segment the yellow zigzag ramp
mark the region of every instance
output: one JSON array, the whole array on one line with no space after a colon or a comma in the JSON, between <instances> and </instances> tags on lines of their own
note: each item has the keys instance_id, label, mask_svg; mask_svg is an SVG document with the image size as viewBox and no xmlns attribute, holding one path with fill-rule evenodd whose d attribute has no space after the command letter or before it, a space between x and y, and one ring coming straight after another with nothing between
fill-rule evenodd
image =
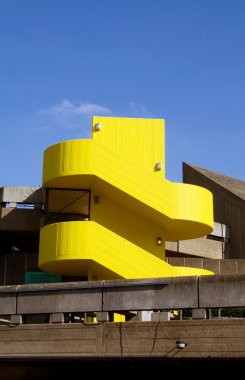
<instances>
[{"instance_id":1,"label":"yellow zigzag ramp","mask_svg":"<svg viewBox=\"0 0 245 380\"><path fill-rule=\"evenodd\" d=\"M169 240L179 240L195 238L209 234L213 229L213 205L212 194L206 189L191 185L171 182L165 179L164 172L165 163L164 150L164 121L156 119L141 119L94 117L92 139L71 140L56 144L48 148L44 153L43 174L43 191L50 189L65 189L68 193L70 189L90 190L90 211L88 220L78 221L65 221L49 224L42 228L40 233L39 268L52 273L86 276L90 279L139 278L166 277L213 274L212 272L196 268L173 267L165 262L164 241Z\"/></svg>"}]
</instances>

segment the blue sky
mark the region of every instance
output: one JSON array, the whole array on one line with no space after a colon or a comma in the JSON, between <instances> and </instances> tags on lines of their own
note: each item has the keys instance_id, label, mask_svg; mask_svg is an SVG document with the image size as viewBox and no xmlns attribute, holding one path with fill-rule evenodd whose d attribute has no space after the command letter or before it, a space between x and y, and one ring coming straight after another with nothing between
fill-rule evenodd
<instances>
[{"instance_id":1,"label":"blue sky","mask_svg":"<svg viewBox=\"0 0 245 380\"><path fill-rule=\"evenodd\" d=\"M92 115L157 118L166 119L166 178L176 182L182 182L182 161L245 180L245 0L76 0L0 0L0 186L41 186L43 150L56 142L78 138L90 137Z\"/></svg>"}]
</instances>

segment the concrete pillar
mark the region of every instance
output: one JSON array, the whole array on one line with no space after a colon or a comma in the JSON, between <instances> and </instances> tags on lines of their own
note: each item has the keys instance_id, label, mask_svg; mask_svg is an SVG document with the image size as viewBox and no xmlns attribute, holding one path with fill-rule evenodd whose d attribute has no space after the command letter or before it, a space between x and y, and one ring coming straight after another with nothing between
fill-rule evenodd
<instances>
[{"instance_id":1,"label":"concrete pillar","mask_svg":"<svg viewBox=\"0 0 245 380\"><path fill-rule=\"evenodd\" d=\"M207 313L206 309L193 309L192 312L192 319L207 319Z\"/></svg>"},{"instance_id":2,"label":"concrete pillar","mask_svg":"<svg viewBox=\"0 0 245 380\"><path fill-rule=\"evenodd\" d=\"M138 316L137 320L142 321L151 321L152 319L152 311L150 310L148 311L138 311Z\"/></svg>"},{"instance_id":3,"label":"concrete pillar","mask_svg":"<svg viewBox=\"0 0 245 380\"><path fill-rule=\"evenodd\" d=\"M17 314L15 315L11 315L10 318L10 322L14 324L22 324L22 315Z\"/></svg>"},{"instance_id":4,"label":"concrete pillar","mask_svg":"<svg viewBox=\"0 0 245 380\"><path fill-rule=\"evenodd\" d=\"M50 314L49 322L52 323L64 323L64 313L54 313Z\"/></svg>"},{"instance_id":5,"label":"concrete pillar","mask_svg":"<svg viewBox=\"0 0 245 380\"><path fill-rule=\"evenodd\" d=\"M108 312L97 312L96 314L96 318L98 322L108 322L109 320L109 316Z\"/></svg>"}]
</instances>

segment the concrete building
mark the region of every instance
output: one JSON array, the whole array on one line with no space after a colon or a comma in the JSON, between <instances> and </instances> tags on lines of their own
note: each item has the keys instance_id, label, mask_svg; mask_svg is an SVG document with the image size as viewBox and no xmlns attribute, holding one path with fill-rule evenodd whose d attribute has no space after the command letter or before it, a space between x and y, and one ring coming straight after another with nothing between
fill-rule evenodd
<instances>
[{"instance_id":1,"label":"concrete building","mask_svg":"<svg viewBox=\"0 0 245 380\"><path fill-rule=\"evenodd\" d=\"M229 244L226 244L223 254L223 258L236 258L245 259L245 192L245 181L234 178L186 163L183 163L183 182L196 185L203 186L211 191L213 195L214 213L214 221L222 225L224 238L228 239Z\"/></svg>"},{"instance_id":2,"label":"concrete building","mask_svg":"<svg viewBox=\"0 0 245 380\"><path fill-rule=\"evenodd\" d=\"M199 266L213 270L217 273L242 273L244 270L245 248L245 236L243 232L245 229L245 181L244 181L186 163L183 163L183 182L205 187L211 191L213 195L214 211L214 229L212 233L199 239L195 239L175 242L167 242L166 247L166 254L169 258L170 264L183 265L190 263L197 262L199 256Z\"/></svg>"}]
</instances>

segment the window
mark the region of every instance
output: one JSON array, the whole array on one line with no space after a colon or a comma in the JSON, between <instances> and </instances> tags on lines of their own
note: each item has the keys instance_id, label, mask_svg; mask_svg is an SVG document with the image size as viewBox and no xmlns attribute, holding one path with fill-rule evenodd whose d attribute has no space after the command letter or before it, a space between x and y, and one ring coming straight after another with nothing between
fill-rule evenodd
<instances>
[{"instance_id":1,"label":"window","mask_svg":"<svg viewBox=\"0 0 245 380\"><path fill-rule=\"evenodd\" d=\"M53 189L49 188L46 189L45 204L45 219L44 224L47 224L64 221L89 220L90 204L90 191L85 189Z\"/></svg>"}]
</instances>

